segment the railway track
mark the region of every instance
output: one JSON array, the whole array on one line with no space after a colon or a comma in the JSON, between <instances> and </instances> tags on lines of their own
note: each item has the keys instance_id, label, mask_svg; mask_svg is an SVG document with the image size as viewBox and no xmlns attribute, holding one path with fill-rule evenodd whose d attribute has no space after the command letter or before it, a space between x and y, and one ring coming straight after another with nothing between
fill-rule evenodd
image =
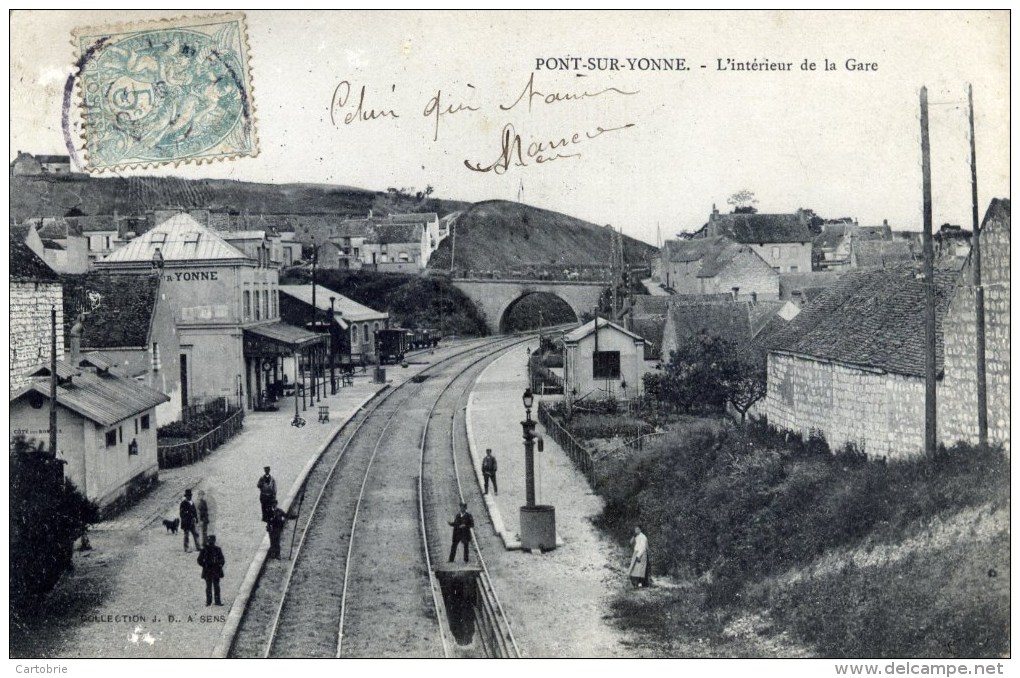
<instances>
[{"instance_id":1,"label":"railway track","mask_svg":"<svg viewBox=\"0 0 1020 678\"><path fill-rule=\"evenodd\" d=\"M466 502L481 522L487 520L481 491L473 480L472 461L466 442L466 432L463 418L467 397L485 364L465 371L448 385L433 406L428 427L423 431L420 482L422 526L431 559L441 563L447 556L446 548L450 535L447 520L449 516L437 507L443 507L450 512L461 502ZM476 532L472 530L471 551L473 559L481 567L472 582L456 581L446 583L447 593L444 597L446 621L456 641L451 644L450 656L516 658L522 656L507 615L504 610L490 576ZM462 469L468 481L462 484ZM458 428L458 414L462 422Z\"/></svg>"},{"instance_id":2,"label":"railway track","mask_svg":"<svg viewBox=\"0 0 1020 678\"><path fill-rule=\"evenodd\" d=\"M449 656L451 644L442 622L442 609L422 534L420 479L429 419L436 405L463 371L489 356L524 340L518 337L484 342L441 360L407 382L391 390L350 421L309 474L298 502L299 510L294 536L299 538L291 560L267 560L231 647L230 657L337 657L360 656ZM450 370L455 374L433 399L424 397ZM404 417L417 414L423 418L421 427L404 421L393 427L397 413ZM365 525L373 526L372 533L364 533ZM421 403L434 400L430 409Z\"/></svg>"}]
</instances>

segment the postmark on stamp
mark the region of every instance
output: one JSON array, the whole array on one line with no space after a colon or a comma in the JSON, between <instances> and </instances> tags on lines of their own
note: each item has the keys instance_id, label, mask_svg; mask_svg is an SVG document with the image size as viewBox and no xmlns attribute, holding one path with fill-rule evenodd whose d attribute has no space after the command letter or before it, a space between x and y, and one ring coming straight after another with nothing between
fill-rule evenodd
<instances>
[{"instance_id":1,"label":"postmark on stamp","mask_svg":"<svg viewBox=\"0 0 1020 678\"><path fill-rule=\"evenodd\" d=\"M78 66L78 102L85 153L84 165L87 171L115 170L187 162L204 162L258 155L254 105L244 15L240 13L135 24L76 29L73 34Z\"/></svg>"}]
</instances>

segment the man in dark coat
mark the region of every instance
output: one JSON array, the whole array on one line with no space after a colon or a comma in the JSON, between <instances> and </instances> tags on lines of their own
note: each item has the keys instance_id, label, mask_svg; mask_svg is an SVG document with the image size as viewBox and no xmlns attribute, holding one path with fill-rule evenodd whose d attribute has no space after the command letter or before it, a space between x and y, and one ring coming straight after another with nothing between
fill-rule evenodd
<instances>
[{"instance_id":1,"label":"man in dark coat","mask_svg":"<svg viewBox=\"0 0 1020 678\"><path fill-rule=\"evenodd\" d=\"M449 562L454 562L458 543L464 543L464 563L469 562L469 556L468 551L471 538L471 531L474 526L473 517L467 510L467 503L460 502L460 510L453 521L448 523L453 527L452 543L449 556Z\"/></svg>"},{"instance_id":2,"label":"man in dark coat","mask_svg":"<svg viewBox=\"0 0 1020 678\"><path fill-rule=\"evenodd\" d=\"M277 491L275 479L270 475L270 466L264 467L264 475L258 479L257 486L260 493L260 501L262 513L262 521L268 523L271 510L276 500L276 495Z\"/></svg>"},{"instance_id":3,"label":"man in dark coat","mask_svg":"<svg viewBox=\"0 0 1020 678\"><path fill-rule=\"evenodd\" d=\"M224 575L225 558L221 549L216 544L216 539L215 535L209 535L208 542L199 554L197 562L202 568L202 577L206 582L206 606L212 605L214 600L216 606L221 606L220 581Z\"/></svg>"},{"instance_id":4,"label":"man in dark coat","mask_svg":"<svg viewBox=\"0 0 1020 678\"><path fill-rule=\"evenodd\" d=\"M274 500L271 506L267 527L270 539L270 548L267 555L270 558L280 559L280 550L281 538L288 516L284 511L279 508Z\"/></svg>"},{"instance_id":5,"label":"man in dark coat","mask_svg":"<svg viewBox=\"0 0 1020 678\"><path fill-rule=\"evenodd\" d=\"M183 543L185 552L190 552L189 545L189 534L193 536L196 550L200 549L202 545L196 527L198 516L197 510L192 500L192 491L189 489L185 491L184 499L181 501L179 509L180 525L183 532Z\"/></svg>"},{"instance_id":6,"label":"man in dark coat","mask_svg":"<svg viewBox=\"0 0 1020 678\"><path fill-rule=\"evenodd\" d=\"M482 469L484 480L484 493L488 494L490 479L495 493L498 496L498 486L496 481L497 463L496 459L493 455L491 449L487 449L482 464Z\"/></svg>"}]
</instances>

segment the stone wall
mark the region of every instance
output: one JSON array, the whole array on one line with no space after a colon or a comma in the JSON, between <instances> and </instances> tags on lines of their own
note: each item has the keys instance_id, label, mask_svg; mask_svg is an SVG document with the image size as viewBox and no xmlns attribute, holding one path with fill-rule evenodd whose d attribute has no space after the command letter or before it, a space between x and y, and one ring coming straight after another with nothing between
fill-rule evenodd
<instances>
[{"instance_id":1,"label":"stone wall","mask_svg":"<svg viewBox=\"0 0 1020 678\"><path fill-rule=\"evenodd\" d=\"M988 221L981 235L982 253L982 281L985 292L986 371L989 441L1002 444L1009 452L1010 424L1010 314L1009 265L1010 235L1007 224L994 219ZM971 270L969 264L962 273L961 283L944 319L945 373L938 401L938 427L940 439L948 445L960 440L975 444L978 440L976 379L976 345L975 290L972 285Z\"/></svg>"},{"instance_id":2,"label":"stone wall","mask_svg":"<svg viewBox=\"0 0 1020 678\"><path fill-rule=\"evenodd\" d=\"M55 306L57 313L57 359L62 359L64 354L62 285L58 283L10 282L10 341L9 356L10 376L9 387L12 392L26 383L24 373L29 369L42 363L49 364L51 341L51 308Z\"/></svg>"},{"instance_id":3,"label":"stone wall","mask_svg":"<svg viewBox=\"0 0 1020 678\"><path fill-rule=\"evenodd\" d=\"M806 436L814 429L822 432L833 451L851 441L871 457L902 458L922 453L924 444L923 414L924 410L924 379L874 371L866 371L852 366L771 352L768 357L768 390L763 409L770 423L780 428L796 431Z\"/></svg>"}]
</instances>

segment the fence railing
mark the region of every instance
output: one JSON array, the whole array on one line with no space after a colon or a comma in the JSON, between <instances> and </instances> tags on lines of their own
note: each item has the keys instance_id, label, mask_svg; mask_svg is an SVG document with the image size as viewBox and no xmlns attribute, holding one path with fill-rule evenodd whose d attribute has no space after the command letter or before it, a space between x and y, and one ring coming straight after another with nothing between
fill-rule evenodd
<instances>
[{"instance_id":1,"label":"fence railing","mask_svg":"<svg viewBox=\"0 0 1020 678\"><path fill-rule=\"evenodd\" d=\"M230 399L221 396L204 399L198 399L186 407L182 408L182 420L187 422L197 416L228 411L238 406L230 403Z\"/></svg>"},{"instance_id":2,"label":"fence railing","mask_svg":"<svg viewBox=\"0 0 1020 678\"><path fill-rule=\"evenodd\" d=\"M544 403L540 401L537 410L539 422L544 426L550 435L567 454L579 470L583 473L592 489L597 491L597 477L595 471L595 462L587 448L575 438L548 411Z\"/></svg>"},{"instance_id":3,"label":"fence railing","mask_svg":"<svg viewBox=\"0 0 1020 678\"><path fill-rule=\"evenodd\" d=\"M565 393L563 379L542 364L540 352L536 352L530 356L528 361L529 379L530 386L533 393L543 395Z\"/></svg>"},{"instance_id":4,"label":"fence railing","mask_svg":"<svg viewBox=\"0 0 1020 678\"><path fill-rule=\"evenodd\" d=\"M244 410L238 410L231 415L215 428L201 437L193 441L166 445L157 445L157 451L158 465L160 469L174 468L194 463L204 458L212 451L237 434L243 427Z\"/></svg>"},{"instance_id":5,"label":"fence railing","mask_svg":"<svg viewBox=\"0 0 1020 678\"><path fill-rule=\"evenodd\" d=\"M631 440L626 441L616 447L593 456L594 462L600 462L625 450L632 452L642 452L645 444L662 438L666 435L665 432L654 432L639 436Z\"/></svg>"}]
</instances>

